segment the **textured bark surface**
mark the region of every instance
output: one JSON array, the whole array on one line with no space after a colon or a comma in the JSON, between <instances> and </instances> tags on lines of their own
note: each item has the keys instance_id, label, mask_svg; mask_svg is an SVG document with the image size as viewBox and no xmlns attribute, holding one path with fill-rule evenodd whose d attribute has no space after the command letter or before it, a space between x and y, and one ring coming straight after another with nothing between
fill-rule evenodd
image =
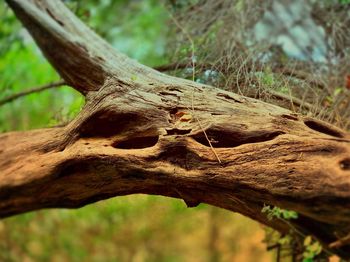
<instances>
[{"instance_id":1,"label":"textured bark surface","mask_svg":"<svg viewBox=\"0 0 350 262\"><path fill-rule=\"evenodd\" d=\"M74 208L114 196L138 193L155 194L183 199L191 207L203 202L237 212L287 233L290 227L282 221L268 221L261 210L265 203L297 211L300 215L292 224L302 232L314 235L326 246L350 232L350 134L320 121L297 115L285 109L256 100L186 80L168 76L141 65L114 50L83 24L59 1L34 1L7 0L8 4L31 33L47 58L70 85L86 95L86 105L75 120L64 127L0 134L0 216L5 217L37 209L52 207L63 207ZM343 245L332 250L344 257L349 257L349 245Z\"/></svg>"}]
</instances>

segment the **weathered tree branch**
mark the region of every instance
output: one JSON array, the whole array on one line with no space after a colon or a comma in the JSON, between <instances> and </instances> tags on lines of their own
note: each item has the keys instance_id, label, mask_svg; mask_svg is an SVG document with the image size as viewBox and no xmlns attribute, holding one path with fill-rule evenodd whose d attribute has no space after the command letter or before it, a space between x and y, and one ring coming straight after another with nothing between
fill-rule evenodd
<instances>
[{"instance_id":1,"label":"weathered tree branch","mask_svg":"<svg viewBox=\"0 0 350 262\"><path fill-rule=\"evenodd\" d=\"M165 76L150 68L142 65L113 49L106 41L101 38L83 23L60 1L50 1L30 0L26 1L18 0L7 0L8 5L12 8L16 15L31 34L36 42L43 52L46 57L65 81L79 91L85 94L91 91L96 91L101 88L106 78L112 76L117 76L121 81L133 79L135 83L143 83L153 81L160 82L166 80Z\"/></svg>"},{"instance_id":2,"label":"weathered tree branch","mask_svg":"<svg viewBox=\"0 0 350 262\"><path fill-rule=\"evenodd\" d=\"M18 93L11 95L0 100L0 106L13 101L19 98L35 93L43 91L48 89L62 86L66 84L63 80L59 80L59 81L47 84L39 87L35 87Z\"/></svg>"},{"instance_id":3,"label":"weathered tree branch","mask_svg":"<svg viewBox=\"0 0 350 262\"><path fill-rule=\"evenodd\" d=\"M327 246L350 233L350 135L324 122L294 114L288 110L256 100L204 85L165 75L137 63L116 52L89 30L58 1L30 1L6 0L33 35L43 51L65 80L87 96L87 103L77 118L64 127L24 132L13 132L0 135L0 216L4 217L42 208L55 207L66 207L73 208L114 196L138 193L155 194L183 199L190 207L202 202L241 213L283 232L288 232L288 226L280 221L268 221L260 209L267 203L299 212L299 218L291 222L298 230L314 236ZM344 245L332 250L344 257L349 257L350 245ZM206 138L206 133L222 163L218 161Z\"/></svg>"}]
</instances>

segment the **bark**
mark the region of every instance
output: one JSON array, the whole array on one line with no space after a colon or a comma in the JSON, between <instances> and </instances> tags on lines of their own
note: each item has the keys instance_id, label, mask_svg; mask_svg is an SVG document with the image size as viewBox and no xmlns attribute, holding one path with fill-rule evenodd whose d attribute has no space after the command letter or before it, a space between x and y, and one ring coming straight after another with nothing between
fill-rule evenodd
<instances>
[{"instance_id":1,"label":"bark","mask_svg":"<svg viewBox=\"0 0 350 262\"><path fill-rule=\"evenodd\" d=\"M31 33L46 56L67 83L86 95L86 105L75 120L64 127L21 132L13 132L0 135L0 218L43 208L59 207L76 208L100 200L121 195L140 193L161 195L183 199L190 208L203 202L240 213L283 232L289 232L289 225L281 221L269 221L261 211L265 203L297 211L300 217L290 223L301 232L315 236L327 247L331 243L347 235L350 229L350 134L326 123L296 114L288 110L256 100L201 84L165 75L142 65L118 53L83 24L59 1L39 0L22 1L17 0L6 1ZM345 244L331 250L343 257L349 257L349 246Z\"/></svg>"}]
</instances>

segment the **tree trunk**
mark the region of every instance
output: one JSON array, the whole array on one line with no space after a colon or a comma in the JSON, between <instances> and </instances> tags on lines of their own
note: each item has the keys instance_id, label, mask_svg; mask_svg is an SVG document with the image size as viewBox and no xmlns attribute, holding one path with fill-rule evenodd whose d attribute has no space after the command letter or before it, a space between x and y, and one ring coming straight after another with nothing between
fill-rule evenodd
<instances>
[{"instance_id":1,"label":"tree trunk","mask_svg":"<svg viewBox=\"0 0 350 262\"><path fill-rule=\"evenodd\" d=\"M297 211L300 217L290 223L305 234L311 234L322 242L325 246L350 233L350 134L318 120L302 116L285 109L256 100L194 82L165 75L132 60L114 50L73 15L60 1L38 0L6 0L9 5L32 35L42 51L66 82L86 96L86 105L77 117L65 127L45 129L23 132L11 132L0 135L0 216L5 217L37 209L52 207L74 208L115 196L138 193L163 195L182 199L191 207L203 202L240 213L285 233L289 231L289 226L281 220L269 221L261 211L262 207L267 204ZM349 256L350 246L345 244L331 250L345 258Z\"/></svg>"}]
</instances>

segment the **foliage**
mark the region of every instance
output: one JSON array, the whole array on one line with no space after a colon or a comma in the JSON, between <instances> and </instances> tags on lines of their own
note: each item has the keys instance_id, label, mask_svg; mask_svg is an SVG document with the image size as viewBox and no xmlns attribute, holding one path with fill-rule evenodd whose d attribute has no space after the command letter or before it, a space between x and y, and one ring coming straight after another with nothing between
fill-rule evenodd
<instances>
[{"instance_id":1,"label":"foliage","mask_svg":"<svg viewBox=\"0 0 350 262\"><path fill-rule=\"evenodd\" d=\"M93 261L165 261L206 261L211 255L212 249L208 248L210 242L213 238L220 261L270 261L270 255L265 252L262 242L264 234L257 224L231 212L203 205L193 209L188 209L182 201L153 196L136 195L116 198L104 201L76 210L45 210L13 217L0 221L0 261L57 261Z\"/></svg>"},{"instance_id":2,"label":"foliage","mask_svg":"<svg viewBox=\"0 0 350 262\"><path fill-rule=\"evenodd\" d=\"M51 66L41 54L37 47L28 34L22 28L12 12L2 2L0 5L0 13L4 13L4 19L0 25L0 35L2 36L0 44L0 73L1 77L0 86L0 99L29 88L55 81L59 78L57 74ZM77 113L80 109L84 101L82 97L74 90L67 87L58 89L52 89L45 92L33 94L0 107L0 132L15 130L23 130L47 126L53 123L62 122L61 120L67 120Z\"/></svg>"},{"instance_id":3,"label":"foliage","mask_svg":"<svg viewBox=\"0 0 350 262\"><path fill-rule=\"evenodd\" d=\"M302 254L303 262L312 262L318 256L322 253L323 249L321 244L310 235L306 236L296 229L292 225L289 220L298 218L298 212L282 209L276 206L272 208L271 206L265 205L262 209L261 213L266 213L269 220L278 219L285 222L290 228L290 234L284 235L284 236L277 233L278 235L277 237L274 235L265 241L277 243L277 246L284 247L290 250L295 254L299 253L299 251L293 249L298 249L298 243L301 238L303 241L302 250ZM333 255L328 252L326 254L322 254L324 256Z\"/></svg>"},{"instance_id":4,"label":"foliage","mask_svg":"<svg viewBox=\"0 0 350 262\"><path fill-rule=\"evenodd\" d=\"M267 216L269 220L273 220L271 219L275 218L288 220L291 219L297 219L298 217L298 213L294 211L283 209L280 208L275 206L276 207L271 208L271 206L267 205L265 205L262 209L261 213L267 213Z\"/></svg>"},{"instance_id":5,"label":"foliage","mask_svg":"<svg viewBox=\"0 0 350 262\"><path fill-rule=\"evenodd\" d=\"M319 242L312 239L312 236L306 236L304 240L304 244L305 250L303 253L303 262L309 262L313 261L314 258L322 252L322 247L320 243Z\"/></svg>"},{"instance_id":6,"label":"foliage","mask_svg":"<svg viewBox=\"0 0 350 262\"><path fill-rule=\"evenodd\" d=\"M159 4L159 1L154 0L140 1L142 0L132 1L122 0L118 1L106 0L101 1L93 0L89 1L75 0L68 1L71 8L77 13L80 18L87 23L104 38L110 42L115 48L147 65L152 66L162 64L167 62L165 55L165 44L167 32L165 24L168 18L168 14L165 9L164 5Z\"/></svg>"}]
</instances>

